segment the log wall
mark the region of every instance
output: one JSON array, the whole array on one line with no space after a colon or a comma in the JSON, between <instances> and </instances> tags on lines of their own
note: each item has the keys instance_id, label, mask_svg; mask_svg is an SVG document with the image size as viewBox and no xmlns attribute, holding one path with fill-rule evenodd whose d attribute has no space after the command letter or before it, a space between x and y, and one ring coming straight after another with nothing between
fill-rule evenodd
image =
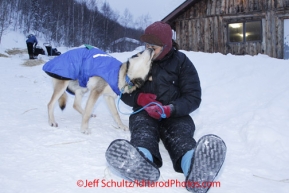
<instances>
[{"instance_id":1,"label":"log wall","mask_svg":"<svg viewBox=\"0 0 289 193\"><path fill-rule=\"evenodd\" d=\"M259 53L266 54L275 58L283 58L283 19L289 19L289 0L202 0L196 2L183 13L174 20L174 26L176 33L176 40L179 44L181 49L186 50L207 52L210 53L219 52L225 54L230 53L238 55L245 55L243 54L255 55ZM261 20L263 37L262 41L258 42L234 43L229 43L227 35L228 34L227 29L228 23L243 21L255 21L257 20Z\"/></svg>"}]
</instances>

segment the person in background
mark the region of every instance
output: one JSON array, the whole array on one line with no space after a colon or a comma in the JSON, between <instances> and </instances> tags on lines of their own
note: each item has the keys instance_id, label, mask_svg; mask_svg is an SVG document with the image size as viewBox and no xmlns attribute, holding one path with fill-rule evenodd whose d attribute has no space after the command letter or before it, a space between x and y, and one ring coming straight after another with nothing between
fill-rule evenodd
<instances>
[{"instance_id":1,"label":"person in background","mask_svg":"<svg viewBox=\"0 0 289 193\"><path fill-rule=\"evenodd\" d=\"M29 57L29 59L35 59L34 56L34 48L38 43L38 42L35 35L31 34L29 35L28 36L26 41Z\"/></svg>"}]
</instances>

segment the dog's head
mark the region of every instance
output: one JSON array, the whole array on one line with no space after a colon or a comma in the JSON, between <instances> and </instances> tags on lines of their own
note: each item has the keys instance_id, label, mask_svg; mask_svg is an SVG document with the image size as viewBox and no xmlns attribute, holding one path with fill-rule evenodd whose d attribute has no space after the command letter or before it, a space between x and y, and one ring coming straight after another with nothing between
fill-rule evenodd
<instances>
[{"instance_id":1,"label":"dog's head","mask_svg":"<svg viewBox=\"0 0 289 193\"><path fill-rule=\"evenodd\" d=\"M151 68L152 59L154 54L154 50L149 48L150 49L147 49L130 58L127 62L127 77L129 77L130 81L133 84L129 85L129 84L124 87L124 91L125 93L129 93L133 92L136 88L140 88L148 78L148 75Z\"/></svg>"}]
</instances>

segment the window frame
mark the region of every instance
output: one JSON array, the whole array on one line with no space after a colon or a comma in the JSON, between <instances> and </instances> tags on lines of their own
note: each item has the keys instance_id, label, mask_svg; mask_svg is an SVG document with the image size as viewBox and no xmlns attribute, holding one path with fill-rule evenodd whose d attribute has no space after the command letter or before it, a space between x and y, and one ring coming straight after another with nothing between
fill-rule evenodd
<instances>
[{"instance_id":1,"label":"window frame","mask_svg":"<svg viewBox=\"0 0 289 193\"><path fill-rule=\"evenodd\" d=\"M263 40L263 32L262 21L261 19L257 19L255 20L249 20L236 21L227 23L227 32L228 38L227 38L229 43L231 44L246 43L262 42ZM245 35L246 33L246 23L250 23L248 22L260 22L260 31L261 39L259 40L250 41L246 41ZM230 31L229 26L230 24L234 24L237 23L242 23L243 25L243 41L239 42L231 42L230 39Z\"/></svg>"}]
</instances>

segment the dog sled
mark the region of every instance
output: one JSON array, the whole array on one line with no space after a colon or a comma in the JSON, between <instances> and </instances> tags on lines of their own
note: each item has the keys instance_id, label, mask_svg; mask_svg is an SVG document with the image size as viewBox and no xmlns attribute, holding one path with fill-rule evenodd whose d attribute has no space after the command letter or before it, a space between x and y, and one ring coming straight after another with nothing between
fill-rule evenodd
<instances>
[{"instance_id":1,"label":"dog sled","mask_svg":"<svg viewBox=\"0 0 289 193\"><path fill-rule=\"evenodd\" d=\"M61 55L61 51L60 53L56 48L52 48L52 45L49 43L45 43L42 45L46 48L47 52L47 55L50 56L57 56Z\"/></svg>"}]
</instances>

